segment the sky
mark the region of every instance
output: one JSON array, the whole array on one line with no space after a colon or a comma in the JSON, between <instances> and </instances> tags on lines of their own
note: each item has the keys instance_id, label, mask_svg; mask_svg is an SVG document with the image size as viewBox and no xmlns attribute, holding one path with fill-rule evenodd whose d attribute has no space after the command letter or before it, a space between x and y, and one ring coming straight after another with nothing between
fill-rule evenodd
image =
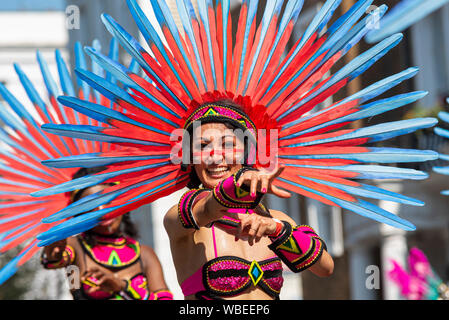
<instances>
[{"instance_id":1,"label":"sky","mask_svg":"<svg viewBox=\"0 0 449 320\"><path fill-rule=\"evenodd\" d=\"M0 3L0 11L37 11L60 10L65 10L66 4L66 0L16 0L8 1L2 0Z\"/></svg>"}]
</instances>

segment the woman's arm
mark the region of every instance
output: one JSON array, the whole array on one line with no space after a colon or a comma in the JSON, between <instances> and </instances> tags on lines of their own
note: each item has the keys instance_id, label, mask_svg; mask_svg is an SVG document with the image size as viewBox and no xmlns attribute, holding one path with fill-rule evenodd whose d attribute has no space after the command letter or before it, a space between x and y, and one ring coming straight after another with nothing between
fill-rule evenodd
<instances>
[{"instance_id":1,"label":"woman's arm","mask_svg":"<svg viewBox=\"0 0 449 320\"><path fill-rule=\"evenodd\" d=\"M334 267L334 263L332 258L328 252L324 248L319 259L312 265L308 268L311 272L320 277L328 277L332 275ZM288 222L293 226L297 226L297 224L291 217L284 213L280 211L274 210L270 210L274 218Z\"/></svg>"},{"instance_id":2,"label":"woman's arm","mask_svg":"<svg viewBox=\"0 0 449 320\"><path fill-rule=\"evenodd\" d=\"M69 245L67 239L63 239L47 246L43 248L41 259L41 264L47 269L57 269L66 267L72 264L75 260L75 251L73 246Z\"/></svg>"},{"instance_id":3,"label":"woman's arm","mask_svg":"<svg viewBox=\"0 0 449 320\"><path fill-rule=\"evenodd\" d=\"M145 268L144 272L148 282L148 287L152 294L152 300L173 300L173 296L168 287L165 281L161 264L156 254L152 248L141 244L141 256L143 263L144 268Z\"/></svg>"}]
</instances>

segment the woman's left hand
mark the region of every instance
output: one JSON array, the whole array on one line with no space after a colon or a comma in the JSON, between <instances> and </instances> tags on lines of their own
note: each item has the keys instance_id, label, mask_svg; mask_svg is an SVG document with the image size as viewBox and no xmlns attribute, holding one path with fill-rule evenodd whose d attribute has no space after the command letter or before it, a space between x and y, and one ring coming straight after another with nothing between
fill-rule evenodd
<instances>
[{"instance_id":1,"label":"woman's left hand","mask_svg":"<svg viewBox=\"0 0 449 320\"><path fill-rule=\"evenodd\" d=\"M292 197L290 193L279 188L274 185L273 182L277 177L281 175L285 167L281 166L277 166L274 170L270 170L262 168L256 170L252 170L244 172L239 178L237 182L238 187L245 184L250 186L250 191L252 195L255 195L257 191L264 193L270 193L282 198L287 198Z\"/></svg>"},{"instance_id":2,"label":"woman's left hand","mask_svg":"<svg viewBox=\"0 0 449 320\"><path fill-rule=\"evenodd\" d=\"M274 234L277 226L277 222L273 218L269 217L265 217L255 213L254 214L232 213L227 213L228 216L241 220L239 226L235 229L235 233L236 241L240 238L247 237L247 241L251 246L255 243L259 242L262 237L268 236Z\"/></svg>"},{"instance_id":3,"label":"woman's left hand","mask_svg":"<svg viewBox=\"0 0 449 320\"><path fill-rule=\"evenodd\" d=\"M102 270L95 268L91 268L84 273L82 280L85 281L90 278L94 278L96 286L89 289L89 294L98 291L102 291L106 292L115 293L119 292L125 289L126 285L126 281L120 278L114 273L110 272L106 272Z\"/></svg>"}]
</instances>

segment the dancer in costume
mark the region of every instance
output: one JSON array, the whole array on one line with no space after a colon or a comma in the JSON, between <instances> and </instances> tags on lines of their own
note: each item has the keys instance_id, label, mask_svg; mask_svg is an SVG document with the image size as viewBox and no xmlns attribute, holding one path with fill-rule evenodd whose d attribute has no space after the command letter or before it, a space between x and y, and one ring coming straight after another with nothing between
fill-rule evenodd
<instances>
[{"instance_id":1,"label":"dancer in costume","mask_svg":"<svg viewBox=\"0 0 449 320\"><path fill-rule=\"evenodd\" d=\"M417 248L411 248L408 257L408 271L403 268L399 262L392 260L393 268L389 271L388 275L391 280L395 282L400 289L402 295L405 299L412 300L449 300L449 288L438 276L433 270L425 254Z\"/></svg>"},{"instance_id":2,"label":"dancer in costume","mask_svg":"<svg viewBox=\"0 0 449 320\"><path fill-rule=\"evenodd\" d=\"M0 116L5 125L0 130L0 139L4 144L0 152L2 163L0 167L1 176L0 215L0 252L6 252L24 243L22 251L0 270L0 283L3 283L13 275L20 266L26 262L39 251L36 235L59 224L44 224L41 220L58 210L65 208L72 202L85 197L93 189L104 189L102 185L81 189L72 198L69 194L65 194L37 199L30 196L30 192L71 180L74 174L78 176L87 169L73 169L55 170L44 166L39 162L60 155L78 154L120 149L120 147L101 142L88 142L76 139L58 137L44 132L40 128L41 122L82 124L87 125L100 123L81 114L74 113L57 102L56 98L61 92L72 96L76 90L60 52L56 49L56 60L61 87L57 85L50 72L47 63L38 51L37 56L49 97L50 104L46 104L18 64L14 66L21 82L34 108L33 112L12 95L4 86L0 84L0 93L11 108L12 113L4 105L0 105ZM134 298L166 299L172 296L167 290L157 291L166 287L162 276L157 276L160 266L151 249L143 246L142 251L135 240L123 237L126 245L120 243L106 244L105 248L117 247L111 253L112 261L97 260L106 264L111 263L126 280L127 287L123 290L124 296ZM77 256L81 259L80 245L73 244L73 240L69 239L56 244L51 248L46 249L47 256L43 261L46 266L50 268L65 266L70 260L56 262L57 258L69 259ZM92 90L78 78L78 98L102 104L111 104L106 98L97 92ZM109 237L98 239L89 232L85 232L86 239L84 248L90 252L95 261L98 254L97 247L89 247L93 242L110 241ZM86 63L81 47L78 42L75 47L76 66L86 68ZM105 73L97 64L93 63L92 68L96 75L114 81L110 73ZM110 59L118 60L118 43L113 39L110 46ZM142 286L146 281L149 267L153 268L148 289ZM80 268L86 271L86 260L92 268L91 259L87 257L80 262ZM92 292L93 297L106 297L104 292ZM139 73L138 67L133 61L129 67ZM100 49L98 41L94 41L94 47ZM94 268L101 270L101 266L93 264ZM97 231L101 233L104 227L99 226ZM141 261L132 266L132 260ZM115 109L120 110L120 106L111 106ZM125 272L136 272L129 275ZM70 246L65 247L66 241Z\"/></svg>"},{"instance_id":3,"label":"dancer in costume","mask_svg":"<svg viewBox=\"0 0 449 320\"><path fill-rule=\"evenodd\" d=\"M59 97L58 102L107 125L106 127L47 124L42 128L50 133L96 141L105 141L122 146L120 150L57 158L45 161L45 165L56 168L108 166L106 171L77 179L33 193L37 197L54 195L100 184L119 183L45 218L43 222L60 224L38 235L41 247L60 240L184 188L190 183L205 189L189 191L180 199L178 221L171 209L166 219L167 230L176 244L176 228L183 226L198 231L180 230L194 240L200 235L212 241L196 244L191 260L216 262L229 249L221 247L216 237L229 238L220 220L226 220L237 233L239 252L246 260L220 263L212 267L229 268L229 274L235 278L237 269L242 269L244 282L268 285L271 276L279 284L278 258L297 271L314 262L328 274L332 264L323 250L324 244L311 228L298 226L284 214L260 207L260 198L266 191L282 197L294 192L404 230L415 230L413 224L361 198L392 201L404 204L422 206L423 202L356 181L360 179L426 179L427 173L383 164L434 160L439 156L433 151L373 147L369 144L434 126L438 120L428 118L389 122L357 129L345 127L354 121L372 117L414 102L423 97L425 92L410 92L378 100L374 98L418 73L415 67L381 80L354 94L325 107L320 105L367 69L401 41L403 35L395 34L377 44L334 73L329 71L369 30L371 15L364 15L373 0L361 0L332 24L327 25L342 0L327 0L301 37L284 57L284 52L303 4L303 0L288 0L281 16L284 0L267 1L261 22L257 25L258 0L243 0L234 43L229 0L217 1L215 7L210 0L198 0L199 17L189 0L178 0L177 5L185 36L180 34L165 0L150 0L159 26L155 28L134 0L126 0L131 12L151 51L147 51L111 17L104 13L102 20L110 32L145 72L150 81L92 48L86 48L87 53L129 91L83 68L75 69L79 77L122 109L118 110L74 97ZM233 138L233 152L219 150L224 118L230 127L250 132L242 139ZM194 133L207 124L220 132L216 135L206 135L205 150L197 149L195 137L187 143L188 132ZM270 249L277 258L264 269L268 251L243 252L256 240L265 245L273 238ZM225 168L201 165L210 158L216 158L219 164L226 157ZM182 269L180 261L175 261L181 279L190 276ZM201 274L195 272L194 293L198 292ZM232 283L232 290L248 289L241 283ZM258 261L259 268L255 267L247 266L248 261ZM203 257L197 256L199 247L204 248ZM188 158L203 159L193 165ZM100 211L88 212L101 205L105 206ZM388 9L380 6L381 16ZM195 120L201 120L201 126L195 126ZM225 276L222 283L233 281ZM213 270L206 264L210 276ZM188 269L193 272L196 266L192 265ZM196 172L198 180L193 181ZM247 244L238 241L246 239Z\"/></svg>"},{"instance_id":4,"label":"dancer in costume","mask_svg":"<svg viewBox=\"0 0 449 320\"><path fill-rule=\"evenodd\" d=\"M164 220L169 237L178 279L186 299L211 299L236 297L240 299L278 299L283 282L282 273L282 260L294 273L309 269L315 274L321 276L329 276L333 270L333 260L325 250L326 245L310 226L303 225L299 226L288 216L280 211L268 210L260 203L264 193L271 193L282 198L289 197L289 193L278 188L273 184L273 180L281 173L284 168L275 170L253 169L248 162L255 145L236 136L232 131L237 130L255 132L253 125L249 118L239 107L229 102L218 102L201 106L190 118L186 124L186 134L192 134L192 144L193 164L191 169L189 187L193 188L181 197L179 204L170 209ZM198 122L198 126L193 133L194 122ZM189 146L185 144L182 150L188 150ZM256 137L250 137L254 142Z\"/></svg>"},{"instance_id":5,"label":"dancer in costume","mask_svg":"<svg viewBox=\"0 0 449 320\"><path fill-rule=\"evenodd\" d=\"M80 235L56 242L44 248L42 255L41 262L45 268L50 269L64 268L72 265L77 267L77 271L81 277L81 283L71 283L71 292L75 300L94 299L135 300L173 300L173 295L167 288L164 278L161 265L153 249L136 241L137 231L134 225L131 221L128 213L122 216L104 222ZM95 186L72 192L71 201L77 201L104 189L104 185ZM95 168L91 169L81 169L73 176L76 178L103 171L105 168Z\"/></svg>"}]
</instances>

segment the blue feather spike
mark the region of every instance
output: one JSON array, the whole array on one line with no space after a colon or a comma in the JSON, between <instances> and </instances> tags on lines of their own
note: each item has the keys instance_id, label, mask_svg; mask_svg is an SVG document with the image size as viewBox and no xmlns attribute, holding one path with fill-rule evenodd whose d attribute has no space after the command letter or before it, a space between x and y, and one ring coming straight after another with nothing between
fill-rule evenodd
<instances>
[{"instance_id":1,"label":"blue feather spike","mask_svg":"<svg viewBox=\"0 0 449 320\"><path fill-rule=\"evenodd\" d=\"M280 178L280 180L289 184L296 186L305 190L316 194L320 196L333 202L339 206L343 208L351 211L379 222L387 224L394 227L406 230L411 231L416 229L413 224L395 215L372 204L368 202L358 199L358 202L351 202L340 199L326 194L295 182Z\"/></svg>"},{"instance_id":2,"label":"blue feather spike","mask_svg":"<svg viewBox=\"0 0 449 320\"><path fill-rule=\"evenodd\" d=\"M310 101L324 91L347 77L348 81L352 80L362 73L394 47L401 41L403 36L401 34L397 34L386 39L377 45L368 50L352 60L351 62L347 64L334 74L328 82L322 87L306 98L302 99L299 103L293 106L277 118L280 120L303 105Z\"/></svg>"},{"instance_id":3,"label":"blue feather spike","mask_svg":"<svg viewBox=\"0 0 449 320\"><path fill-rule=\"evenodd\" d=\"M74 96L76 95L75 90L72 83L68 69L63 58L62 57L60 50L56 49L58 50L55 50L55 56L59 73L61 86L64 95Z\"/></svg>"},{"instance_id":4,"label":"blue feather spike","mask_svg":"<svg viewBox=\"0 0 449 320\"><path fill-rule=\"evenodd\" d=\"M321 115L331 110L335 110L340 107L344 104L357 99L359 104L366 102L384 93L390 89L396 86L402 82L411 78L415 76L418 72L418 68L410 68L406 70L397 74L381 80L373 84L366 88L361 90L354 94L345 98L330 108L325 108L315 113L310 115L304 116L283 126L284 130L302 122L308 121L313 118Z\"/></svg>"},{"instance_id":5,"label":"blue feather spike","mask_svg":"<svg viewBox=\"0 0 449 320\"><path fill-rule=\"evenodd\" d=\"M377 42L395 33L403 31L412 25L448 3L449 3L449 0L421 0L417 1L403 0L391 10L388 15L373 25L373 29L365 38L366 42L371 43Z\"/></svg>"},{"instance_id":6,"label":"blue feather spike","mask_svg":"<svg viewBox=\"0 0 449 320\"><path fill-rule=\"evenodd\" d=\"M107 166L123 162L129 162L142 161L156 159L170 159L170 154L160 155L150 155L128 156L105 157L101 157L101 154L97 153L91 154L85 154L54 159L46 160L41 162L47 166L57 168L72 168L76 167L91 168L96 167Z\"/></svg>"},{"instance_id":7,"label":"blue feather spike","mask_svg":"<svg viewBox=\"0 0 449 320\"><path fill-rule=\"evenodd\" d=\"M305 80L311 75L313 74L321 67L332 57L339 52L340 58L345 56L348 51L361 40L368 30L368 24L369 16L366 17L354 26L352 26L364 11L367 5L371 3L371 1L367 2L365 0L365 5L354 12L350 11L351 15L346 19L344 24L335 30L329 30L329 32L333 33L327 41L323 44L322 48L311 57L307 63L289 80L288 85L297 79L309 66L315 60L321 55L327 51L326 55L321 60L319 64L318 64L305 76L303 81L297 85L293 91L300 87ZM379 8L381 17L386 12L387 6L384 5ZM273 100L277 98L283 91L282 89Z\"/></svg>"},{"instance_id":8,"label":"blue feather spike","mask_svg":"<svg viewBox=\"0 0 449 320\"><path fill-rule=\"evenodd\" d=\"M239 87L242 76L243 75L245 58L247 54L248 48L249 37L251 29L251 27L254 22L255 17L256 17L258 5L258 0L243 0L244 2L248 2L248 13L246 22L245 26L245 30L243 38L244 38L243 44L243 48L238 69L239 70L239 74L237 83L237 87Z\"/></svg>"},{"instance_id":9,"label":"blue feather spike","mask_svg":"<svg viewBox=\"0 0 449 320\"><path fill-rule=\"evenodd\" d=\"M37 52L37 59L40 67L44 82L46 86L48 93L50 97L56 99L56 97L60 95L59 89L54 79L49 70L48 64L47 63L38 50ZM59 121L65 123L69 123L67 116L63 107L56 102L56 106L59 110L63 118L64 119L59 119Z\"/></svg>"},{"instance_id":10,"label":"blue feather spike","mask_svg":"<svg viewBox=\"0 0 449 320\"><path fill-rule=\"evenodd\" d=\"M377 187L364 184L359 184L361 185L357 187L349 186L344 184L326 181L325 180L308 177L299 175L299 177L331 187L336 188L343 191L353 195L358 196L380 200L390 201L408 205L417 206L423 206L424 204L422 201L418 200L385 190Z\"/></svg>"},{"instance_id":11,"label":"blue feather spike","mask_svg":"<svg viewBox=\"0 0 449 320\"><path fill-rule=\"evenodd\" d=\"M417 130L432 127L437 123L437 119L433 118L417 118L415 119L405 120L383 123L369 127L365 127L343 135L331 138L319 139L318 140L290 145L290 147L300 147L309 146L347 140L362 138L367 138L370 140L366 143L376 142L392 138L404 134L413 132Z\"/></svg>"},{"instance_id":12,"label":"blue feather spike","mask_svg":"<svg viewBox=\"0 0 449 320\"><path fill-rule=\"evenodd\" d=\"M170 164L170 161L164 161L162 162L139 167L120 170L114 172L95 174L97 175L88 175L77 179L71 180L61 184L45 189L34 192L31 195L34 197L38 197L51 195L56 194L63 192L68 192L89 187L100 184L108 180L118 176L135 172L158 168Z\"/></svg>"},{"instance_id":13,"label":"blue feather spike","mask_svg":"<svg viewBox=\"0 0 449 320\"><path fill-rule=\"evenodd\" d=\"M198 85L198 80L195 75L194 71L193 71L191 63L183 47L181 38L180 37L179 32L172 15L169 8L164 0L150 0L152 5L153 10L162 30L164 30L164 27L168 28L176 43L178 48L180 51L194 80Z\"/></svg>"},{"instance_id":14,"label":"blue feather spike","mask_svg":"<svg viewBox=\"0 0 449 320\"><path fill-rule=\"evenodd\" d=\"M76 215L84 212L88 212L111 202L118 197L123 194L134 189L141 187L161 178L167 176L167 174L162 174L162 175L122 188L114 191L108 192L106 190L102 193L98 192L85 197L71 204L65 208L47 218L43 219L43 223L51 223L59 221Z\"/></svg>"},{"instance_id":15,"label":"blue feather spike","mask_svg":"<svg viewBox=\"0 0 449 320\"><path fill-rule=\"evenodd\" d=\"M91 212L86 213L80 216L72 218L60 224L48 231L38 235L36 239L43 240L38 245L39 247L44 246L76 234L90 229L96 225L101 217L116 210L124 207L132 201L136 201L140 198L152 195L172 186L176 183L176 180L172 180L164 183L161 185L143 193L143 194L132 199L128 203L110 208L106 208Z\"/></svg>"},{"instance_id":16,"label":"blue feather spike","mask_svg":"<svg viewBox=\"0 0 449 320\"><path fill-rule=\"evenodd\" d=\"M27 94L27 95L32 103L34 105L41 110L42 110L46 117L50 120L51 118L48 112L47 106L29 79L26 75L22 70L18 64L14 64L14 67L19 79Z\"/></svg>"},{"instance_id":17,"label":"blue feather spike","mask_svg":"<svg viewBox=\"0 0 449 320\"><path fill-rule=\"evenodd\" d=\"M223 56L221 57L223 66L223 78L225 79L224 83L225 89L226 91L226 81L229 67L231 67L227 65L228 59L227 60L229 50L232 50L232 48L228 48L228 32L227 32L229 25L228 26L228 21L230 13L230 0L218 0L217 5L221 2L222 12L222 16L223 22L222 20L223 30L222 38L223 40Z\"/></svg>"},{"instance_id":18,"label":"blue feather spike","mask_svg":"<svg viewBox=\"0 0 449 320\"><path fill-rule=\"evenodd\" d=\"M111 74L118 79L126 86L134 89L140 92L150 99L153 102L158 105L166 111L179 119L181 117L175 112L162 103L148 92L142 88L135 81L128 76L132 72L127 69L116 61L111 60L107 57L91 48L87 47L85 50L95 61ZM129 102L142 110L165 122L170 123L164 118L162 117L150 109L140 104L134 100L134 102ZM123 99L128 102L131 96L126 90L122 90L123 94L127 97L128 101ZM108 83L108 81L104 79L103 83ZM115 86L108 85L108 87L113 87ZM105 96L110 97L110 94ZM90 83L96 79L88 82ZM173 123L169 124L173 125Z\"/></svg>"},{"instance_id":19,"label":"blue feather spike","mask_svg":"<svg viewBox=\"0 0 449 320\"><path fill-rule=\"evenodd\" d=\"M11 93L4 85L0 83L0 94L8 103L14 111L20 118L25 119L39 131L41 132L40 126L36 122L35 120L28 112L24 107ZM37 142L33 136L29 134L27 130L23 127L21 131L24 135L34 143L41 148L42 152L51 158L51 156L47 149ZM48 142L48 138L44 134L42 135L46 137Z\"/></svg>"},{"instance_id":20,"label":"blue feather spike","mask_svg":"<svg viewBox=\"0 0 449 320\"><path fill-rule=\"evenodd\" d=\"M21 255L14 258L7 263L0 271L0 285L4 284L8 279L9 279L17 272L18 268L17 264L23 255Z\"/></svg>"},{"instance_id":21,"label":"blue feather spike","mask_svg":"<svg viewBox=\"0 0 449 320\"><path fill-rule=\"evenodd\" d=\"M200 19L202 20L203 26L205 30L207 41L208 52L210 60L210 66L214 82L214 88L208 88L206 87L208 91L212 91L217 89L217 77L216 73L214 60L215 60L213 51L212 46L213 46L212 41L210 34L211 34L210 29L210 25L208 13L209 8L213 5L211 0L198 0L198 4Z\"/></svg>"},{"instance_id":22,"label":"blue feather spike","mask_svg":"<svg viewBox=\"0 0 449 320\"><path fill-rule=\"evenodd\" d=\"M96 226L102 217L106 214L113 210L96 210L98 211L88 212L77 217L74 217L54 227L46 232L41 233L37 237L38 240L43 240L38 243L39 248L50 244L56 241L61 240L74 235L88 230Z\"/></svg>"},{"instance_id":23,"label":"blue feather spike","mask_svg":"<svg viewBox=\"0 0 449 320\"><path fill-rule=\"evenodd\" d=\"M86 70L75 70L78 76L80 77L105 96L119 104L120 104L120 101L124 101L133 105L147 112L156 118L176 128L177 126L171 121L162 117L158 114L145 107L139 103L125 90L108 82L104 79L100 78ZM79 100L68 100L61 97L60 101L81 101ZM112 112L115 110L108 109L110 108L102 107L108 110L107 112ZM90 105L91 104L87 101L82 102L86 105ZM155 131L149 126L145 126L150 130ZM139 126L144 127L141 123ZM74 105L69 106L74 108ZM126 115L123 119L127 118Z\"/></svg>"},{"instance_id":24,"label":"blue feather spike","mask_svg":"<svg viewBox=\"0 0 449 320\"><path fill-rule=\"evenodd\" d=\"M360 174L352 179L399 179L422 180L428 178L428 174L424 172L412 169L399 168L390 166L366 165L357 165L335 166L324 166L304 165L288 164L287 162L286 166L292 167L303 168L308 168L325 170L329 170L348 171Z\"/></svg>"},{"instance_id":25,"label":"blue feather spike","mask_svg":"<svg viewBox=\"0 0 449 320\"><path fill-rule=\"evenodd\" d=\"M110 42L109 58L113 61L118 61L119 57L119 50L118 41L113 36ZM116 84L116 80L112 74L108 73L106 75L106 80L112 83Z\"/></svg>"},{"instance_id":26,"label":"blue feather spike","mask_svg":"<svg viewBox=\"0 0 449 320\"><path fill-rule=\"evenodd\" d=\"M449 166L443 167L437 166L432 168L434 172L445 175L449 175ZM440 136L445 138L449 138L449 130L438 127L434 129L435 133ZM440 112L438 115L441 120L446 123L449 124L449 113L447 112ZM439 159L445 161L449 161L449 155L441 154L440 153L439 158ZM447 191L442 191L441 194L446 196L449 195L449 190L445 190ZM447 101L449 104L449 99Z\"/></svg>"},{"instance_id":27,"label":"blue feather spike","mask_svg":"<svg viewBox=\"0 0 449 320\"><path fill-rule=\"evenodd\" d=\"M95 61L91 61L91 69L93 73L102 78L104 78L104 71ZM99 40L98 39L94 39L92 43L92 47L96 49L94 50L101 51L102 49L101 44ZM101 96L99 92L95 90L93 90L93 94L95 99L95 102L99 104L101 103Z\"/></svg>"},{"instance_id":28,"label":"blue feather spike","mask_svg":"<svg viewBox=\"0 0 449 320\"><path fill-rule=\"evenodd\" d=\"M280 140L283 140L299 136L330 126L337 124L354 121L371 117L396 109L414 102L422 98L427 95L427 92L418 91L420 92L412 92L395 96L370 103L371 104L363 105L358 107L359 111L350 114L345 116L340 117L334 120L330 120L318 125L305 130L300 131L286 137L281 138Z\"/></svg>"},{"instance_id":29,"label":"blue feather spike","mask_svg":"<svg viewBox=\"0 0 449 320\"><path fill-rule=\"evenodd\" d=\"M340 159L351 160L363 163L379 163L383 164L390 163L398 163L421 162L429 161L438 159L438 153L430 150L401 149L397 148L378 148L372 147L367 152L359 153L333 154L307 155L285 155L279 156L279 158L286 159L295 159L299 160L308 159Z\"/></svg>"},{"instance_id":30,"label":"blue feather spike","mask_svg":"<svg viewBox=\"0 0 449 320\"><path fill-rule=\"evenodd\" d=\"M367 10L370 5L372 4L373 0L361 0L363 1L358 1L342 16L331 26L327 32L328 36L328 39L318 51L316 56L318 56L336 46L334 45L339 42L350 31L353 26ZM339 49L334 50L338 51Z\"/></svg>"},{"instance_id":31,"label":"blue feather spike","mask_svg":"<svg viewBox=\"0 0 449 320\"><path fill-rule=\"evenodd\" d=\"M268 88L266 92L270 91L272 87L283 75L285 71L290 65L296 56L300 53L304 46L310 39L314 34L319 33L322 29L328 22L336 9L340 4L342 0L327 0L320 10L315 16L311 22L302 36L300 41L298 45L291 55L291 57L287 60L285 64L280 70L277 75Z\"/></svg>"},{"instance_id":32,"label":"blue feather spike","mask_svg":"<svg viewBox=\"0 0 449 320\"><path fill-rule=\"evenodd\" d=\"M154 44L162 55L165 61L172 71L173 75L177 78L178 82L191 99L191 94L180 77L177 71L170 60L169 55L165 47L158 34L152 25L135 0L126 0L131 13L140 31L151 49Z\"/></svg>"},{"instance_id":33,"label":"blue feather spike","mask_svg":"<svg viewBox=\"0 0 449 320\"><path fill-rule=\"evenodd\" d=\"M127 52L138 62L141 67L151 74L151 75L165 91L167 91L176 102L186 110L186 108L176 95L173 92L160 78L151 68L143 58L141 53L145 51L136 40L119 25L107 14L102 14L102 20L108 30L120 43Z\"/></svg>"},{"instance_id":34,"label":"blue feather spike","mask_svg":"<svg viewBox=\"0 0 449 320\"><path fill-rule=\"evenodd\" d=\"M204 87L207 88L207 83L205 74L204 70L205 66L203 66L200 56L200 52L198 46L197 40L199 40L195 38L193 27L191 21L192 20L198 20L194 9L192 4L190 0L176 0L179 15L184 28L185 33L192 43L193 51L195 58L197 66L198 66L202 82Z\"/></svg>"},{"instance_id":35,"label":"blue feather spike","mask_svg":"<svg viewBox=\"0 0 449 320\"><path fill-rule=\"evenodd\" d=\"M151 142L143 140L126 138L109 134L101 133L106 128L86 125L50 124L46 124L41 127L46 132L63 136L74 138L86 139L86 140L102 142L110 143L125 144L131 144L149 146L168 146L164 144Z\"/></svg>"},{"instance_id":36,"label":"blue feather spike","mask_svg":"<svg viewBox=\"0 0 449 320\"><path fill-rule=\"evenodd\" d=\"M304 3L304 0L290 0L287 4L280 24L279 29L271 49L258 80L260 81L261 76L263 75L267 68L282 37L289 23L296 23Z\"/></svg>"},{"instance_id":37,"label":"blue feather spike","mask_svg":"<svg viewBox=\"0 0 449 320\"><path fill-rule=\"evenodd\" d=\"M87 65L83 50L81 43L77 41L75 44L74 50L75 54L75 65L77 69L87 69ZM86 83L77 77L76 78L77 84L79 88L81 88L83 93L84 99L88 100L90 96L90 86Z\"/></svg>"},{"instance_id":38,"label":"blue feather spike","mask_svg":"<svg viewBox=\"0 0 449 320\"><path fill-rule=\"evenodd\" d=\"M279 14L282 8L283 0L275 0L267 2L267 3L262 20L261 33L259 42L254 55L246 81L245 87L243 92L245 93L252 77L253 72L257 62L258 62L259 58L266 35L271 22L274 16Z\"/></svg>"}]
</instances>

